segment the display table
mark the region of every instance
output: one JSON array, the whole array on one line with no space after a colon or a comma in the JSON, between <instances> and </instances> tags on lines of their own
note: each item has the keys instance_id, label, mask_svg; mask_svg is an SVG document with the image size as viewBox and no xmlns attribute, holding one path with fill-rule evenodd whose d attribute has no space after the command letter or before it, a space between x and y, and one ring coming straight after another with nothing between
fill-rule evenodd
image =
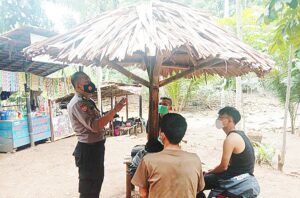
<instances>
[{"instance_id":1,"label":"display table","mask_svg":"<svg viewBox=\"0 0 300 198\"><path fill-rule=\"evenodd\" d=\"M28 126L27 119L24 119L20 120L0 120L0 152L11 152L15 150L17 148L25 145L30 144L30 139L28 130ZM44 116L41 116L32 118L33 130L33 136L34 142L35 142L46 139L51 137L50 123L50 119L48 115Z\"/></svg>"}]
</instances>

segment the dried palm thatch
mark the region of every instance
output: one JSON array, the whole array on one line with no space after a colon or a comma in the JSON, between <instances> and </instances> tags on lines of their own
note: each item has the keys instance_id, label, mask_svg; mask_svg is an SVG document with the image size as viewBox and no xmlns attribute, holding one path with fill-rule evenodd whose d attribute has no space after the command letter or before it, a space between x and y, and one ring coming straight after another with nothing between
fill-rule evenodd
<instances>
[{"instance_id":1,"label":"dried palm thatch","mask_svg":"<svg viewBox=\"0 0 300 198\"><path fill-rule=\"evenodd\" d=\"M178 3L163 0L143 3L138 5L118 9L114 11L107 12L94 19L88 21L75 28L69 32L49 39L31 46L25 50L26 54L31 57L43 54L48 54L56 60L68 63L77 63L87 65L95 64L98 65L105 65L110 61L122 66L135 65L146 70L145 61L145 57L156 56L160 56L162 60L160 74L164 76L170 75L171 73L186 70L193 71L183 73L182 76L194 73L200 75L204 73L211 74L218 74L222 76L238 76L253 71L259 76L271 70L273 63L267 56L257 52L253 49L239 40L232 34L227 32L213 23L203 11L191 8Z\"/></svg>"}]
</instances>

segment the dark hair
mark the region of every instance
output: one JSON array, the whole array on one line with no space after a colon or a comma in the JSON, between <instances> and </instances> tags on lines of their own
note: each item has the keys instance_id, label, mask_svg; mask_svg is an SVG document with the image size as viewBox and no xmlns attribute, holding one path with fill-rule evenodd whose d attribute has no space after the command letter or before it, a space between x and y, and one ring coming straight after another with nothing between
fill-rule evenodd
<instances>
[{"instance_id":1,"label":"dark hair","mask_svg":"<svg viewBox=\"0 0 300 198\"><path fill-rule=\"evenodd\" d=\"M157 139L151 138L147 141L147 142L145 146L145 150L150 153L154 153L162 151L164 147Z\"/></svg>"},{"instance_id":2,"label":"dark hair","mask_svg":"<svg viewBox=\"0 0 300 198\"><path fill-rule=\"evenodd\" d=\"M241 116L239 112L236 108L228 106L225 107L218 111L219 116L221 116L225 114L231 117L232 117L234 123L236 124L241 120Z\"/></svg>"},{"instance_id":3,"label":"dark hair","mask_svg":"<svg viewBox=\"0 0 300 198\"><path fill-rule=\"evenodd\" d=\"M164 115L161 122L161 131L164 133L171 144L179 144L182 139L184 136L187 128L187 124L185 118L179 114L173 113L169 113L165 115Z\"/></svg>"},{"instance_id":4,"label":"dark hair","mask_svg":"<svg viewBox=\"0 0 300 198\"><path fill-rule=\"evenodd\" d=\"M168 97L161 97L160 100L168 100L171 106L172 106L172 99Z\"/></svg>"},{"instance_id":5,"label":"dark hair","mask_svg":"<svg viewBox=\"0 0 300 198\"><path fill-rule=\"evenodd\" d=\"M77 71L79 72L75 72L71 77L71 82L74 88L75 88L76 85L79 79L83 76L89 76L87 74L81 71Z\"/></svg>"}]
</instances>

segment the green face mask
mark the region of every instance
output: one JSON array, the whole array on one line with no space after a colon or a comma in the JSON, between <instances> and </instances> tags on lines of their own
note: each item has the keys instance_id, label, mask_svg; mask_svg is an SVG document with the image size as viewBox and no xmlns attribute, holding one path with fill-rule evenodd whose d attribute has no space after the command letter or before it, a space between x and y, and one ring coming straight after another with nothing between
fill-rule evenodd
<instances>
[{"instance_id":1,"label":"green face mask","mask_svg":"<svg viewBox=\"0 0 300 198\"><path fill-rule=\"evenodd\" d=\"M169 111L168 112L168 107L169 106L159 105L158 109L158 113L163 115L168 113Z\"/></svg>"}]
</instances>

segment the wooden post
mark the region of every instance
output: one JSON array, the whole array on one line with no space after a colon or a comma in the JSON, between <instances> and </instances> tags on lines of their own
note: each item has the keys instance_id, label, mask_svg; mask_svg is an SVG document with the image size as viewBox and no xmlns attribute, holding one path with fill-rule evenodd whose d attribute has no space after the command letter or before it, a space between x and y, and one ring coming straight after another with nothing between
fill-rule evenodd
<instances>
[{"instance_id":1,"label":"wooden post","mask_svg":"<svg viewBox=\"0 0 300 198\"><path fill-rule=\"evenodd\" d=\"M113 108L113 104L114 106L113 101L113 96L111 96L111 111Z\"/></svg>"},{"instance_id":2,"label":"wooden post","mask_svg":"<svg viewBox=\"0 0 300 198\"><path fill-rule=\"evenodd\" d=\"M126 95L126 101L127 99L126 108L126 122L128 119L128 95Z\"/></svg>"},{"instance_id":3,"label":"wooden post","mask_svg":"<svg viewBox=\"0 0 300 198\"><path fill-rule=\"evenodd\" d=\"M245 121L245 117L243 103L243 98L242 85L242 81L241 76L237 76L239 77L236 77L236 108L240 111L241 115L241 121L237 124L237 128L240 129L242 129L244 131L246 130ZM236 0L236 23L237 37L241 40L242 40L242 36L241 21L241 0Z\"/></svg>"},{"instance_id":4,"label":"wooden post","mask_svg":"<svg viewBox=\"0 0 300 198\"><path fill-rule=\"evenodd\" d=\"M149 117L148 115L149 131L148 138L151 139L155 139L158 137L159 127L159 116L158 112L159 94L159 88L160 80L159 82L160 70L160 69L162 61L163 60L157 59L159 57L156 57L156 62L155 59L150 59L150 63L148 66L149 68L148 73L150 81L149 94Z\"/></svg>"},{"instance_id":5,"label":"wooden post","mask_svg":"<svg viewBox=\"0 0 300 198\"><path fill-rule=\"evenodd\" d=\"M288 70L287 83L286 94L285 109L284 118L283 135L283 139L281 153L278 157L278 169L281 171L283 171L283 167L285 162L286 148L286 139L287 127L288 113L288 109L290 100L291 84L291 74L293 57L292 54L293 52L291 44L289 47L289 55Z\"/></svg>"},{"instance_id":6,"label":"wooden post","mask_svg":"<svg viewBox=\"0 0 300 198\"><path fill-rule=\"evenodd\" d=\"M102 104L101 88L102 82L102 67L96 67L97 79L97 99L98 107L101 112L101 114L103 113Z\"/></svg>"},{"instance_id":7,"label":"wooden post","mask_svg":"<svg viewBox=\"0 0 300 198\"><path fill-rule=\"evenodd\" d=\"M31 109L30 98L30 94L29 77L29 73L26 72L25 74L26 82L24 86L25 86L26 100L27 117L28 126L28 130L30 141L30 143L31 147L35 146L33 135L33 129L32 120Z\"/></svg>"},{"instance_id":8,"label":"wooden post","mask_svg":"<svg viewBox=\"0 0 300 198\"><path fill-rule=\"evenodd\" d=\"M142 97L140 94L139 99L139 117L142 118L143 117L142 112Z\"/></svg>"},{"instance_id":9,"label":"wooden post","mask_svg":"<svg viewBox=\"0 0 300 198\"><path fill-rule=\"evenodd\" d=\"M52 108L52 104L51 100L48 100L49 113L50 119L50 123L51 137L51 141L54 142L54 135L53 120Z\"/></svg>"},{"instance_id":10,"label":"wooden post","mask_svg":"<svg viewBox=\"0 0 300 198\"><path fill-rule=\"evenodd\" d=\"M110 121L110 128L112 132L111 135L112 137L114 134L114 132L113 121ZM114 107L113 100L113 95L111 95L111 110L113 110L113 105ZM111 91L111 93L112 93L112 92Z\"/></svg>"}]
</instances>

